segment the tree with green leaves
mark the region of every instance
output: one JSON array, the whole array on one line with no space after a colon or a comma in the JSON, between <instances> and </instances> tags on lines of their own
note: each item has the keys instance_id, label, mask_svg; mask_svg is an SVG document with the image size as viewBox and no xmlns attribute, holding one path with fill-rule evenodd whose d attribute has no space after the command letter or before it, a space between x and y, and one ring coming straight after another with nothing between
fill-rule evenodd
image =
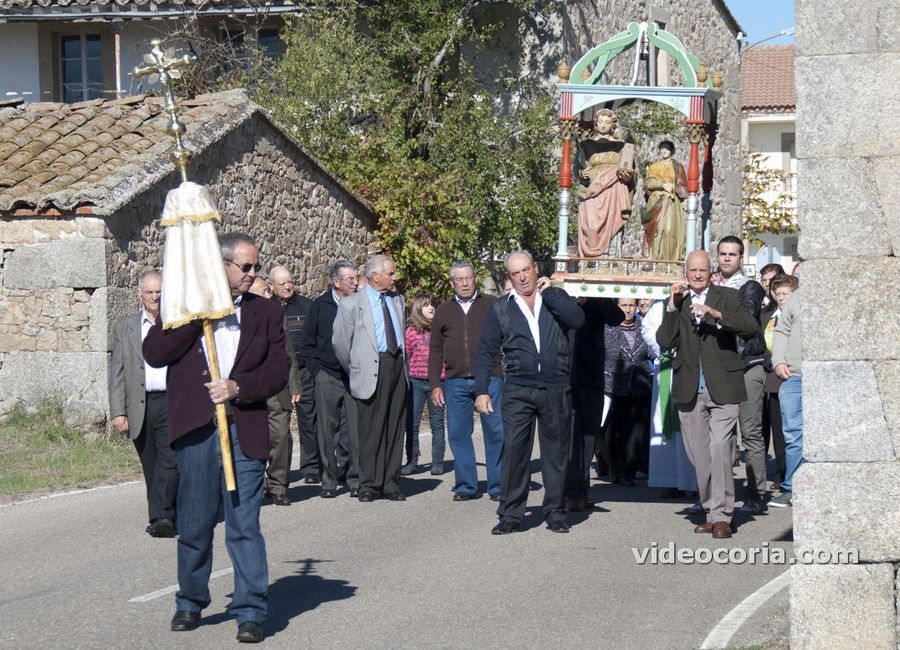
<instances>
[{"instance_id":1,"label":"tree with green leaves","mask_svg":"<svg viewBox=\"0 0 900 650\"><path fill-rule=\"evenodd\" d=\"M743 236L747 240L759 243L761 233L783 234L797 232L795 205L795 196L784 188L789 178L782 170L765 165L765 156L757 152L747 152L744 158L743 173Z\"/></svg>"},{"instance_id":2,"label":"tree with green leaves","mask_svg":"<svg viewBox=\"0 0 900 650\"><path fill-rule=\"evenodd\" d=\"M463 54L496 45L491 41L508 14L497 13L485 0L397 0L381 3L338 1L290 19L282 34L287 46L284 57L264 70L253 68L254 79L245 79L260 104L270 109L301 143L375 206L381 217L377 234L380 245L397 260L404 291L423 289L449 294L447 269L452 258L471 257L482 273L491 272L497 282L503 277L497 261L510 249L524 247L547 259L555 247L557 159L553 155L559 141L552 118L552 95L535 81L519 80L502 68L490 79ZM519 0L513 3L522 11L535 3Z\"/></svg>"}]
</instances>

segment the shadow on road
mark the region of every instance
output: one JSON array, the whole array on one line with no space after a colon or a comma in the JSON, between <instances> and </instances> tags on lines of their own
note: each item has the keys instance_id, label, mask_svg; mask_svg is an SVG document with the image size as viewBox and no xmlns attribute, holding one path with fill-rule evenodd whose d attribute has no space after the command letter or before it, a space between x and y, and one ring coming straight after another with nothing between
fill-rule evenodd
<instances>
[{"instance_id":1,"label":"shadow on road","mask_svg":"<svg viewBox=\"0 0 900 650\"><path fill-rule=\"evenodd\" d=\"M305 612L313 610L323 603L347 599L354 596L357 588L345 580L327 579L316 574L314 564L328 561L309 558L290 562L301 566L295 573L278 579L269 586L269 616L264 628L267 635L273 635L287 628L291 621Z\"/></svg>"}]
</instances>

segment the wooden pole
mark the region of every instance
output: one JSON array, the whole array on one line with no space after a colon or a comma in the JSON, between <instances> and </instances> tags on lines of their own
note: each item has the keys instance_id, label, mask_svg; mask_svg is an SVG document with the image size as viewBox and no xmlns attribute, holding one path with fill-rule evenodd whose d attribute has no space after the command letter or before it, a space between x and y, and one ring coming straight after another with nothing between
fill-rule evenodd
<instances>
[{"instance_id":1,"label":"wooden pole","mask_svg":"<svg viewBox=\"0 0 900 650\"><path fill-rule=\"evenodd\" d=\"M227 491L232 492L236 490L230 435L226 409L224 404L215 404L215 410L225 481ZM220 374L211 320L203 319L203 333L206 347L211 380L215 381L220 379Z\"/></svg>"},{"instance_id":2,"label":"wooden pole","mask_svg":"<svg viewBox=\"0 0 900 650\"><path fill-rule=\"evenodd\" d=\"M150 76L152 82L153 76L158 76L163 88L165 97L165 109L171 119L165 131L175 139L175 148L170 154L171 159L178 169L183 182L188 182L187 169L190 152L184 145L182 137L185 133L185 127L178 117L178 110L173 88L173 80L181 76L178 68L191 64L196 58L190 55L179 57L169 56L161 49L161 40L155 39L151 41L152 49L150 55L145 57L148 66L135 68L131 75L137 77ZM227 412L224 404L216 404L215 408L222 463L227 491L234 492L236 487ZM221 378L218 364L217 353L211 321L203 318L203 331L211 380L215 381Z\"/></svg>"}]
</instances>

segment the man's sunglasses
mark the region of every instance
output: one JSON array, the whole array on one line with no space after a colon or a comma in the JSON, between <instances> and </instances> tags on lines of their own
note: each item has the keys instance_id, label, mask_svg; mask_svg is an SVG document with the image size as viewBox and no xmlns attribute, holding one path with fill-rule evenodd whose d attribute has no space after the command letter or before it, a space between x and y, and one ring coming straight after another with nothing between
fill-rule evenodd
<instances>
[{"instance_id":1,"label":"man's sunglasses","mask_svg":"<svg viewBox=\"0 0 900 650\"><path fill-rule=\"evenodd\" d=\"M228 263L233 265L240 269L244 274L248 274L252 270L258 273L261 268L261 264L259 263L254 264L246 263L243 265L239 265L234 262L230 260L226 260Z\"/></svg>"}]
</instances>

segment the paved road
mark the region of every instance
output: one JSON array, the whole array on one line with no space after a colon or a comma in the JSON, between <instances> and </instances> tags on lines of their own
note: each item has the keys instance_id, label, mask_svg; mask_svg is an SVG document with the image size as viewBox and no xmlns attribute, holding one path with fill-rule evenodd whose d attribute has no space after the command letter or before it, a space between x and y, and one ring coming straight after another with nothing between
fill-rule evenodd
<instances>
[{"instance_id":1,"label":"paved road","mask_svg":"<svg viewBox=\"0 0 900 650\"><path fill-rule=\"evenodd\" d=\"M761 547L765 541L790 552L791 514L783 509L753 520L738 520L738 534L722 543L694 533L683 503L655 499L658 490L642 487L618 488L597 481L590 492L602 507L588 514L570 514L573 527L568 535L553 534L542 527L540 476L536 462L525 532L500 538L488 534L496 519L492 501L451 502L452 473L438 478L424 474L402 481L408 502L361 504L345 495L332 500L318 498L318 486L299 486L288 492L296 502L290 507L265 506L261 518L269 553L271 613L265 628L268 648L455 648L460 647L695 648L733 607L787 568L779 565L638 565L631 548L658 547ZM218 647L233 644L236 627L225 611L233 584L221 525L217 531L213 570L226 572L211 582L213 601L197 631L177 634L167 631L174 606L173 594L152 595L176 583L175 540L151 539L144 532L144 486L131 484L0 507L0 646L14 648ZM787 589L782 591L742 626L733 642L778 645L786 634Z\"/></svg>"}]
</instances>

